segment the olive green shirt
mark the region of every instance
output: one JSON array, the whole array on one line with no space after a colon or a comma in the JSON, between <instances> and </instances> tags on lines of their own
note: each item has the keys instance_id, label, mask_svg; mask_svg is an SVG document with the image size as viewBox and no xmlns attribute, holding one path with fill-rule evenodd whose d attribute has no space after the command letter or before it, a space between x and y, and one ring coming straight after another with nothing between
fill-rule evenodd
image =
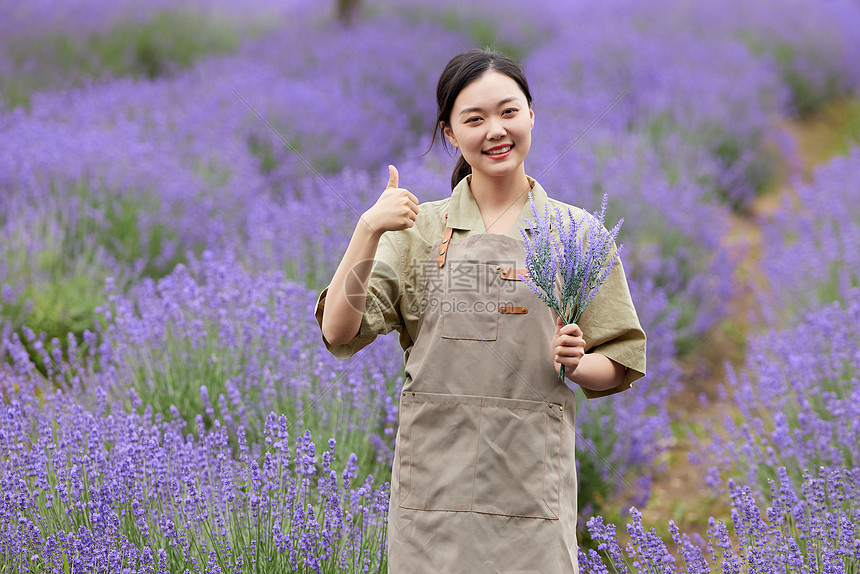
<instances>
[{"instance_id":1,"label":"olive green shirt","mask_svg":"<svg viewBox=\"0 0 860 574\"><path fill-rule=\"evenodd\" d=\"M421 204L414 226L407 230L386 232L381 236L368 284L367 300L359 331L351 342L341 345L331 345L323 338L326 348L337 358L348 358L369 344L379 335L396 330L407 361L416 337L420 316L426 265L435 264L436 252L432 246L443 237L446 224L453 229L452 240L486 232L479 209L470 189L471 176L467 176L455 188L449 198ZM586 352L598 352L626 367L624 382L618 387L604 391L583 390L588 398L613 394L631 387L632 382L644 376L646 363L646 336L640 325L631 297L622 265L619 260L578 322L586 342ZM539 214L544 214L545 205L549 204L551 216L555 220L554 208L558 207L564 215L569 209L577 220L587 215L583 210L549 198L538 182L529 176L533 200ZM530 204L526 203L508 236L522 240L522 230L529 230L533 216ZM316 306L315 315L321 327L328 287L320 293Z\"/></svg>"}]
</instances>

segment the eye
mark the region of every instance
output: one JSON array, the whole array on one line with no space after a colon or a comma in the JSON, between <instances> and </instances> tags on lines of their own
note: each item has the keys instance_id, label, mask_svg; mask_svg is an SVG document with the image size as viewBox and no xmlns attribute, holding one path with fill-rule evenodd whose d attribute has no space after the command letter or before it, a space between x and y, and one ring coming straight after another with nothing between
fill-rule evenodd
<instances>
[{"instance_id":1,"label":"eye","mask_svg":"<svg viewBox=\"0 0 860 574\"><path fill-rule=\"evenodd\" d=\"M505 110L504 109L503 115L510 115L514 114L519 110L516 108L509 108Z\"/></svg>"},{"instance_id":2,"label":"eye","mask_svg":"<svg viewBox=\"0 0 860 574\"><path fill-rule=\"evenodd\" d=\"M481 118L477 116L473 116L475 117L471 117L466 120L465 123L473 123L481 120Z\"/></svg>"}]
</instances>

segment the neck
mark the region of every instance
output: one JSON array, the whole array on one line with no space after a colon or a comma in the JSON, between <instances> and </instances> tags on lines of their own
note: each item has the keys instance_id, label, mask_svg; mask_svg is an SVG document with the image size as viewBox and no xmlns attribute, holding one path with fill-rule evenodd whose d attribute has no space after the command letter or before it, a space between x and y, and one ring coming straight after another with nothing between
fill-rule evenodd
<instances>
[{"instance_id":1,"label":"neck","mask_svg":"<svg viewBox=\"0 0 860 574\"><path fill-rule=\"evenodd\" d=\"M480 173L473 172L470 184L470 189L481 212L492 212L520 207L528 200L529 182L523 166L516 173L501 177L493 177Z\"/></svg>"}]
</instances>

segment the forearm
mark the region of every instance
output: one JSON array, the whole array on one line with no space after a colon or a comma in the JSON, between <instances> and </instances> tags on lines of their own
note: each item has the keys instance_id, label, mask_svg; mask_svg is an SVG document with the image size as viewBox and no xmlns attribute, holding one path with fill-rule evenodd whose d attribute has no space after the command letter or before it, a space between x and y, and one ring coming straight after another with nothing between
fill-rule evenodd
<instances>
[{"instance_id":1,"label":"forearm","mask_svg":"<svg viewBox=\"0 0 860 574\"><path fill-rule=\"evenodd\" d=\"M620 385L624 379L625 368L618 363L599 353L587 353L582 356L576 369L569 378L573 382L589 390L600 391L611 389Z\"/></svg>"},{"instance_id":2,"label":"forearm","mask_svg":"<svg viewBox=\"0 0 860 574\"><path fill-rule=\"evenodd\" d=\"M374 231L360 218L349 244L329 286L322 321L322 334L331 345L346 344L358 334L365 308L368 282L381 236Z\"/></svg>"}]
</instances>

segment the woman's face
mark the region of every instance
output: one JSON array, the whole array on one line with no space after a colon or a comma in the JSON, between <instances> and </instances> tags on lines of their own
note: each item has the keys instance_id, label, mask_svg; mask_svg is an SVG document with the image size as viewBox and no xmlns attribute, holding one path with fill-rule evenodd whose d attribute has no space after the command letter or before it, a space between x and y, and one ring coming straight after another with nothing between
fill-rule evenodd
<instances>
[{"instance_id":1,"label":"woman's face","mask_svg":"<svg viewBox=\"0 0 860 574\"><path fill-rule=\"evenodd\" d=\"M531 131L534 125L534 114L529 106L525 95L515 81L508 76L494 71L489 71L463 89L456 98L450 116L450 125L442 125L446 137L455 147L459 148L464 158L471 166L473 171L492 177L502 177L523 169L523 163L530 149Z\"/></svg>"}]
</instances>

